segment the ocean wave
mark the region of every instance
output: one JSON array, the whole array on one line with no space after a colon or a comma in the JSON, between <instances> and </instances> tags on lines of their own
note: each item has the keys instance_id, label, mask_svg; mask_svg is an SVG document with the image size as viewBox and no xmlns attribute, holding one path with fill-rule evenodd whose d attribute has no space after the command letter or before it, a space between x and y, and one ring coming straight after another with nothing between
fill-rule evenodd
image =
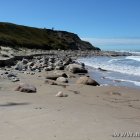
<instances>
[{"instance_id":1,"label":"ocean wave","mask_svg":"<svg viewBox=\"0 0 140 140\"><path fill-rule=\"evenodd\" d=\"M118 81L123 82L127 82L132 83L137 86L140 86L140 82L139 81L127 80L123 79L119 79L112 77L104 77L107 79Z\"/></svg>"},{"instance_id":2,"label":"ocean wave","mask_svg":"<svg viewBox=\"0 0 140 140\"><path fill-rule=\"evenodd\" d=\"M140 56L128 56L124 59L129 59L137 61L140 61Z\"/></svg>"},{"instance_id":3,"label":"ocean wave","mask_svg":"<svg viewBox=\"0 0 140 140\"><path fill-rule=\"evenodd\" d=\"M138 76L140 76L140 62L139 64L140 59L139 57L135 57L129 56L131 57L128 57L124 58L126 57L119 59L108 59L104 58L100 59L101 58L97 59L99 58L89 58L89 59L87 58L79 59L79 61L85 63L85 65L92 67L97 69L100 68L110 71L119 72L125 74L133 75ZM132 59L132 62L130 62L130 60L127 61L127 62L123 60L127 60L126 59ZM137 60L136 62L137 62L134 66L134 59L138 59Z\"/></svg>"}]
</instances>

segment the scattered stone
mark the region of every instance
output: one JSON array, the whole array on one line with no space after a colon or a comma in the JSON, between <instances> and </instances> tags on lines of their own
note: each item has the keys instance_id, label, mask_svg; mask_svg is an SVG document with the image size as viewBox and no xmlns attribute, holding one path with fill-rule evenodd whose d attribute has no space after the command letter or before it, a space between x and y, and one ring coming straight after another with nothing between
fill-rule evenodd
<instances>
[{"instance_id":1,"label":"scattered stone","mask_svg":"<svg viewBox=\"0 0 140 140\"><path fill-rule=\"evenodd\" d=\"M60 91L56 94L56 97L67 97L69 95L62 93L64 92Z\"/></svg>"},{"instance_id":2,"label":"scattered stone","mask_svg":"<svg viewBox=\"0 0 140 140\"><path fill-rule=\"evenodd\" d=\"M36 91L36 87L33 85L24 83L20 83L15 90L17 91L29 93L35 93Z\"/></svg>"},{"instance_id":3,"label":"scattered stone","mask_svg":"<svg viewBox=\"0 0 140 140\"><path fill-rule=\"evenodd\" d=\"M13 77L12 82L16 82L20 81L19 78L14 78Z\"/></svg>"},{"instance_id":4,"label":"scattered stone","mask_svg":"<svg viewBox=\"0 0 140 140\"><path fill-rule=\"evenodd\" d=\"M101 85L94 80L89 77L85 76L82 77L80 77L77 81L76 83L79 84L88 85L97 86Z\"/></svg>"},{"instance_id":5,"label":"scattered stone","mask_svg":"<svg viewBox=\"0 0 140 140\"><path fill-rule=\"evenodd\" d=\"M13 77L17 77L15 74L11 73L10 72L7 76L8 78Z\"/></svg>"},{"instance_id":6,"label":"scattered stone","mask_svg":"<svg viewBox=\"0 0 140 140\"><path fill-rule=\"evenodd\" d=\"M64 70L64 66L63 65L61 66L57 66L56 65L55 70Z\"/></svg>"},{"instance_id":7,"label":"scattered stone","mask_svg":"<svg viewBox=\"0 0 140 140\"><path fill-rule=\"evenodd\" d=\"M57 85L57 84L54 80L46 79L45 82L46 84L53 85Z\"/></svg>"},{"instance_id":8,"label":"scattered stone","mask_svg":"<svg viewBox=\"0 0 140 140\"><path fill-rule=\"evenodd\" d=\"M58 82L64 83L68 83L68 79L67 79L64 77L59 77L55 80Z\"/></svg>"},{"instance_id":9,"label":"scattered stone","mask_svg":"<svg viewBox=\"0 0 140 140\"><path fill-rule=\"evenodd\" d=\"M34 62L28 62L27 65L31 67L32 66L34 66Z\"/></svg>"},{"instance_id":10,"label":"scattered stone","mask_svg":"<svg viewBox=\"0 0 140 140\"><path fill-rule=\"evenodd\" d=\"M22 62L18 62L15 67L15 70L23 71L21 70L25 69L25 66Z\"/></svg>"},{"instance_id":11,"label":"scattered stone","mask_svg":"<svg viewBox=\"0 0 140 140\"><path fill-rule=\"evenodd\" d=\"M60 77L65 77L66 79L67 75L64 73L60 74L62 75L53 74L51 75L47 75L46 78L47 79L55 80Z\"/></svg>"},{"instance_id":12,"label":"scattered stone","mask_svg":"<svg viewBox=\"0 0 140 140\"><path fill-rule=\"evenodd\" d=\"M28 60L23 58L22 62L23 64L27 64L28 62Z\"/></svg>"}]
</instances>

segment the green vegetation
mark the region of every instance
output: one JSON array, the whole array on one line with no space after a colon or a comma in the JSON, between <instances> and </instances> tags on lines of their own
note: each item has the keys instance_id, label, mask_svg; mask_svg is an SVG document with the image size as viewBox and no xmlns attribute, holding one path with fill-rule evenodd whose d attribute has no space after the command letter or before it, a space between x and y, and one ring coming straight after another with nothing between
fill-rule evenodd
<instances>
[{"instance_id":1,"label":"green vegetation","mask_svg":"<svg viewBox=\"0 0 140 140\"><path fill-rule=\"evenodd\" d=\"M100 49L93 46L89 43L81 40L76 34L67 32L65 31L57 31L49 29L43 29L31 27L23 26L10 23L8 23L0 22L0 45L3 46L9 46L15 48L19 48L21 47L33 49L43 49L47 50L54 49L64 49L64 50L68 49L77 50L79 49L84 50L88 49L89 50L91 49L100 50Z\"/></svg>"}]
</instances>

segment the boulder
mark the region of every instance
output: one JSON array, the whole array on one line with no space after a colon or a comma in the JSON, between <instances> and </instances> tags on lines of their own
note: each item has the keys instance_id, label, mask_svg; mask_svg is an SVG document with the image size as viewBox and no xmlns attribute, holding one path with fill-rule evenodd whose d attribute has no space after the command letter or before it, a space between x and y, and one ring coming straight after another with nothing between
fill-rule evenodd
<instances>
[{"instance_id":1,"label":"boulder","mask_svg":"<svg viewBox=\"0 0 140 140\"><path fill-rule=\"evenodd\" d=\"M67 74L62 71L57 70L53 72L55 73L53 74L60 76L58 77L63 77L68 78Z\"/></svg>"},{"instance_id":2,"label":"boulder","mask_svg":"<svg viewBox=\"0 0 140 140\"><path fill-rule=\"evenodd\" d=\"M46 67L44 69L45 71L49 71L53 70L53 67L51 66Z\"/></svg>"},{"instance_id":3,"label":"boulder","mask_svg":"<svg viewBox=\"0 0 140 140\"><path fill-rule=\"evenodd\" d=\"M28 60L23 58L22 61L23 64L27 64L29 61Z\"/></svg>"},{"instance_id":4,"label":"boulder","mask_svg":"<svg viewBox=\"0 0 140 140\"><path fill-rule=\"evenodd\" d=\"M34 62L29 62L28 61L27 66L32 67L30 66L34 66Z\"/></svg>"},{"instance_id":5,"label":"boulder","mask_svg":"<svg viewBox=\"0 0 140 140\"><path fill-rule=\"evenodd\" d=\"M46 79L45 82L46 84L53 85L57 85L57 84L54 80Z\"/></svg>"},{"instance_id":6,"label":"boulder","mask_svg":"<svg viewBox=\"0 0 140 140\"><path fill-rule=\"evenodd\" d=\"M81 77L77 80L76 84L77 83L78 84L88 85L97 86L101 85L99 83L89 77L85 76Z\"/></svg>"},{"instance_id":7,"label":"boulder","mask_svg":"<svg viewBox=\"0 0 140 140\"><path fill-rule=\"evenodd\" d=\"M26 65L23 64L23 62L18 62L15 67L15 70L23 71L21 70L26 69Z\"/></svg>"},{"instance_id":8,"label":"boulder","mask_svg":"<svg viewBox=\"0 0 140 140\"><path fill-rule=\"evenodd\" d=\"M70 64L71 62L72 64L72 59L71 58L67 58L63 63L64 66L65 64L65 66Z\"/></svg>"},{"instance_id":9,"label":"boulder","mask_svg":"<svg viewBox=\"0 0 140 140\"><path fill-rule=\"evenodd\" d=\"M29 93L35 93L36 91L36 87L33 85L24 83L20 83L15 90L17 91Z\"/></svg>"},{"instance_id":10,"label":"boulder","mask_svg":"<svg viewBox=\"0 0 140 140\"><path fill-rule=\"evenodd\" d=\"M46 76L46 80L47 79L55 80L60 77L64 77L67 78L68 76L64 73L59 73L57 74L51 74Z\"/></svg>"},{"instance_id":11,"label":"boulder","mask_svg":"<svg viewBox=\"0 0 140 140\"><path fill-rule=\"evenodd\" d=\"M57 66L56 65L55 70L64 70L64 66L63 65L61 66Z\"/></svg>"},{"instance_id":12,"label":"boulder","mask_svg":"<svg viewBox=\"0 0 140 140\"><path fill-rule=\"evenodd\" d=\"M64 77L59 77L55 80L58 82L64 83L68 83L68 79Z\"/></svg>"},{"instance_id":13,"label":"boulder","mask_svg":"<svg viewBox=\"0 0 140 140\"><path fill-rule=\"evenodd\" d=\"M67 97L69 95L62 93L64 92L60 91L56 94L56 97Z\"/></svg>"},{"instance_id":14,"label":"boulder","mask_svg":"<svg viewBox=\"0 0 140 140\"><path fill-rule=\"evenodd\" d=\"M82 65L78 64L70 64L66 67L66 71L67 70L73 73L87 73L88 72Z\"/></svg>"}]
</instances>

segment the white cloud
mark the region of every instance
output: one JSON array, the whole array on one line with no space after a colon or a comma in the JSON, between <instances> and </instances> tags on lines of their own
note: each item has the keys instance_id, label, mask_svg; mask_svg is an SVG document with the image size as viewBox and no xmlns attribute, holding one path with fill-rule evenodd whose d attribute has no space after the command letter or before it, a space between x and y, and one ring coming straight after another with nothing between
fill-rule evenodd
<instances>
[{"instance_id":1,"label":"white cloud","mask_svg":"<svg viewBox=\"0 0 140 140\"><path fill-rule=\"evenodd\" d=\"M119 39L107 38L82 38L82 40L88 41L94 45L96 46L107 45L140 45L140 39L134 39L136 38L132 39L134 38L131 39L127 38L121 39L117 38Z\"/></svg>"}]
</instances>

